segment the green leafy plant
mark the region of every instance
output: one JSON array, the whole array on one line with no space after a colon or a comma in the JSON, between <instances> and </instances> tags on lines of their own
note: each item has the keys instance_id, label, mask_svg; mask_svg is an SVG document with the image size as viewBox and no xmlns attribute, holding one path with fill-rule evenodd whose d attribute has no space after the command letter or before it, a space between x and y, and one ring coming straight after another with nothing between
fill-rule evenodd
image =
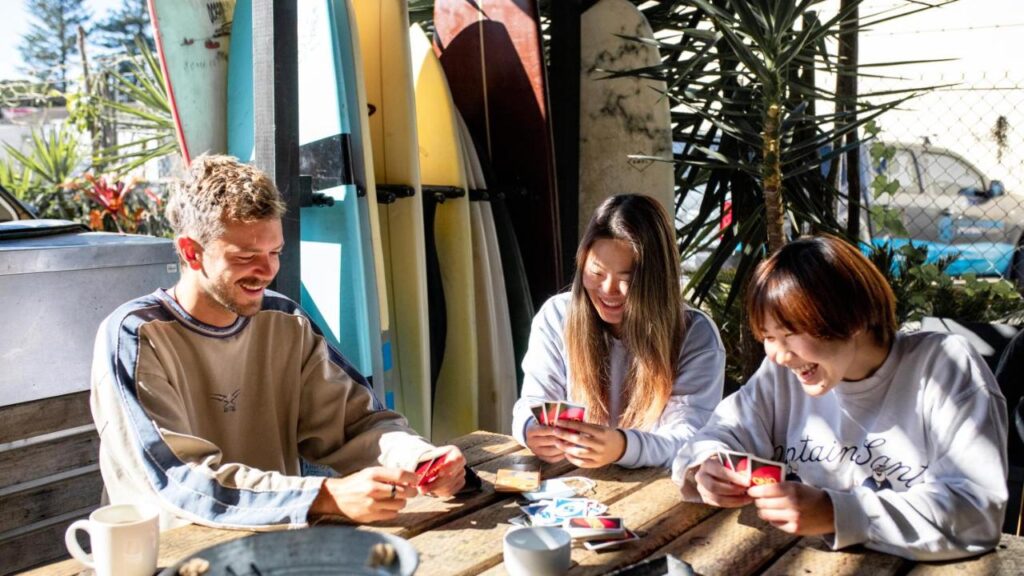
<instances>
[{"instance_id":1,"label":"green leafy plant","mask_svg":"<svg viewBox=\"0 0 1024 576\"><path fill-rule=\"evenodd\" d=\"M55 128L42 128L31 131L29 150L25 153L8 144L4 145L8 158L3 178L12 183L18 183L11 187L18 191L21 198L34 206L41 217L76 219L82 215L82 207L74 201L72 193L76 173L81 167L83 161L78 133L73 127L64 124Z\"/></svg>"},{"instance_id":2,"label":"green leafy plant","mask_svg":"<svg viewBox=\"0 0 1024 576\"><path fill-rule=\"evenodd\" d=\"M1019 322L1024 320L1024 301L1011 282L1001 279L996 280L980 279L973 274L968 274L959 279L952 278L945 272L958 256L944 256L933 263L927 263L927 247L906 244L894 249L889 243L873 246L867 256L883 274L893 290L897 304L897 320L899 324L920 320L923 316L935 316L963 321L986 322Z\"/></svg>"}]
</instances>

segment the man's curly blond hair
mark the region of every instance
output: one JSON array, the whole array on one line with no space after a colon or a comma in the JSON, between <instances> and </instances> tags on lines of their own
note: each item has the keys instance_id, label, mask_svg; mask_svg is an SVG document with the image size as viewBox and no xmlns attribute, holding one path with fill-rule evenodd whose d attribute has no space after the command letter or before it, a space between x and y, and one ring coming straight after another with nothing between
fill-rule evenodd
<instances>
[{"instance_id":1,"label":"man's curly blond hair","mask_svg":"<svg viewBox=\"0 0 1024 576\"><path fill-rule=\"evenodd\" d=\"M234 157L222 155L202 155L193 160L182 180L172 190L164 212L176 236L187 236L205 244L221 236L227 222L251 222L272 218L280 218L285 214L286 206L274 183L259 169L240 162Z\"/></svg>"}]
</instances>

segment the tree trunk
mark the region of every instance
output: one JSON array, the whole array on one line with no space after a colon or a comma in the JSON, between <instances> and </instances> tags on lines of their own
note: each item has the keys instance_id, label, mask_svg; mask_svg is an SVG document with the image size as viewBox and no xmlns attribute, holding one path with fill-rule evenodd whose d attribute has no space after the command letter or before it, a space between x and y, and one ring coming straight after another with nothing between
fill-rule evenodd
<instances>
[{"instance_id":1,"label":"tree trunk","mask_svg":"<svg viewBox=\"0 0 1024 576\"><path fill-rule=\"evenodd\" d=\"M856 71L858 64L858 32L859 8L854 7L847 17L840 23L839 48L839 76L837 80L837 91L838 101L843 104L844 115L837 115L837 123L840 117L849 124L857 122L857 101L858 95ZM860 147L855 147L846 153L847 199L848 205L847 235L852 239L859 239L860 231L861 183L860 172ZM844 11L857 4L861 0L841 0L840 10ZM855 129L846 135L846 145L852 145L859 139Z\"/></svg>"},{"instance_id":2,"label":"tree trunk","mask_svg":"<svg viewBox=\"0 0 1024 576\"><path fill-rule=\"evenodd\" d=\"M774 253L786 243L784 232L784 211L782 193L782 176L780 155L781 104L777 87L766 87L766 105L763 118L762 169L762 182L765 206L766 228L770 253Z\"/></svg>"}]
</instances>

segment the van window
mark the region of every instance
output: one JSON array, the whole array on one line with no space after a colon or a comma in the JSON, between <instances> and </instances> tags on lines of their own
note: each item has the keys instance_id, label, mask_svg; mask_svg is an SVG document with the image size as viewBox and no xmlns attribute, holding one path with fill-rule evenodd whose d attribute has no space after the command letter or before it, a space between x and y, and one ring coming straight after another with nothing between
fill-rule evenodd
<instances>
[{"instance_id":1,"label":"van window","mask_svg":"<svg viewBox=\"0 0 1024 576\"><path fill-rule=\"evenodd\" d=\"M963 188L973 188L977 190L985 190L984 178L970 166L954 156L928 151L919 154L919 158L926 192L931 195L955 195Z\"/></svg>"}]
</instances>

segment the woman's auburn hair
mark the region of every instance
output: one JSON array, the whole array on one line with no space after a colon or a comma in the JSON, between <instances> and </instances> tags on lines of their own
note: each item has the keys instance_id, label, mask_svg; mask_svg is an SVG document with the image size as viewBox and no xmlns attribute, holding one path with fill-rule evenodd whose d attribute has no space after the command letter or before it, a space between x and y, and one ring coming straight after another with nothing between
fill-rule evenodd
<instances>
[{"instance_id":1,"label":"woman's auburn hair","mask_svg":"<svg viewBox=\"0 0 1024 576\"><path fill-rule=\"evenodd\" d=\"M764 322L770 317L787 330L826 340L847 340L860 330L867 330L879 345L888 346L894 338L897 330L895 297L890 286L876 266L853 245L835 236L821 234L811 237L803 237L786 245L756 268L747 293L746 306L750 327L757 340L764 339Z\"/></svg>"},{"instance_id":2,"label":"woman's auburn hair","mask_svg":"<svg viewBox=\"0 0 1024 576\"><path fill-rule=\"evenodd\" d=\"M679 285L679 255L670 219L664 208L650 196L624 194L608 198L596 210L583 234L576 256L576 264L566 322L565 335L573 399L587 407L588 421L609 425L610 372L609 367L611 328L599 316L584 287L583 280L587 259L594 243L602 239L622 241L632 247L634 263L620 326L620 337L631 358L623 384L620 404L623 408L617 423L618 427L650 429L657 423L671 395L675 379L675 367L685 334L684 307Z\"/></svg>"}]
</instances>

